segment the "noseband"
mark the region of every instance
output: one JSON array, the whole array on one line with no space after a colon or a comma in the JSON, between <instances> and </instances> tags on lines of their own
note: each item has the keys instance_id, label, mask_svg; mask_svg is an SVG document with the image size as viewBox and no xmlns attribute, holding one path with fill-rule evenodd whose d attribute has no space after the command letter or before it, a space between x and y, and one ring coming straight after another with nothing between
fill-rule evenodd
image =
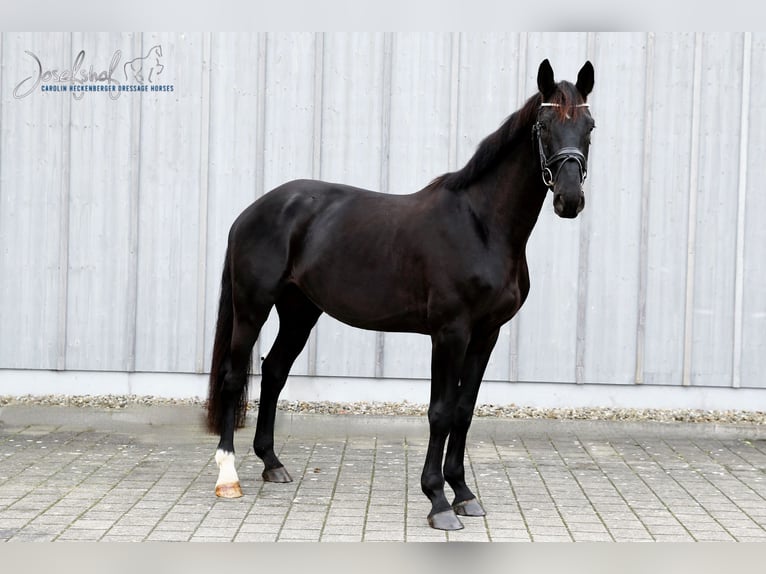
<instances>
[{"instance_id":1,"label":"noseband","mask_svg":"<svg viewBox=\"0 0 766 574\"><path fill-rule=\"evenodd\" d=\"M533 133L537 141L541 167L543 182L548 189L552 190L555 182L563 166L567 161L572 160L577 162L579 169L581 181L581 186L587 176L587 162L583 153L576 147L563 147L550 157L546 157L541 138L541 122L538 120L533 127ZM560 104L550 103L543 102L540 107L560 107ZM588 107L587 103L579 104L575 107Z\"/></svg>"}]
</instances>

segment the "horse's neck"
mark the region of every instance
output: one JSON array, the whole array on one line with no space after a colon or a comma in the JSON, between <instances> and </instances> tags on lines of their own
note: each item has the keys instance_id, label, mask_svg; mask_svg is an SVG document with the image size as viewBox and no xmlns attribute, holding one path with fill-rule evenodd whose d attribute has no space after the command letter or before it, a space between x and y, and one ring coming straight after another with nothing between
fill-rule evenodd
<instances>
[{"instance_id":1,"label":"horse's neck","mask_svg":"<svg viewBox=\"0 0 766 574\"><path fill-rule=\"evenodd\" d=\"M508 240L515 249L523 250L537 220L546 196L546 189L542 183L539 165L535 156L532 152L532 147L526 140L521 142L508 155L506 160L499 163L471 192L487 217L503 232L508 233Z\"/></svg>"}]
</instances>

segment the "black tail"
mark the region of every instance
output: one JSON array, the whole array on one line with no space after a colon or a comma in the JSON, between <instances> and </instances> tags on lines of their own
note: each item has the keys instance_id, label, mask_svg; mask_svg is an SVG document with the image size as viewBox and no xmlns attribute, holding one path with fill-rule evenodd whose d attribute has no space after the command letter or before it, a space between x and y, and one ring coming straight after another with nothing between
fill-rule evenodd
<instances>
[{"instance_id":1,"label":"black tail","mask_svg":"<svg viewBox=\"0 0 766 574\"><path fill-rule=\"evenodd\" d=\"M227 247L222 276L220 301L213 349L208 392L207 415L207 428L212 433L221 434L223 429L224 409L224 403L222 399L224 378L230 357L234 316L229 251ZM235 414L235 428L239 428L244 425L248 393L247 377L237 402Z\"/></svg>"}]
</instances>

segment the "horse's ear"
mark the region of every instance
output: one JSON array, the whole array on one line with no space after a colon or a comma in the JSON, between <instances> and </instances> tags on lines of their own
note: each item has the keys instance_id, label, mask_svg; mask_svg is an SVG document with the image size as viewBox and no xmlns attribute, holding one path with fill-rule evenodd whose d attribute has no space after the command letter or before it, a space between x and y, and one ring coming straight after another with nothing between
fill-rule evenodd
<instances>
[{"instance_id":1,"label":"horse's ear","mask_svg":"<svg viewBox=\"0 0 766 574\"><path fill-rule=\"evenodd\" d=\"M590 61L586 61L586 62L581 69L578 74L576 85L576 87L585 100L592 90L594 85L594 69Z\"/></svg>"},{"instance_id":2,"label":"horse's ear","mask_svg":"<svg viewBox=\"0 0 766 574\"><path fill-rule=\"evenodd\" d=\"M544 59L541 63L538 70L537 82L539 91L540 91L544 98L550 97L555 91L556 86L554 78L554 73L548 59Z\"/></svg>"}]
</instances>

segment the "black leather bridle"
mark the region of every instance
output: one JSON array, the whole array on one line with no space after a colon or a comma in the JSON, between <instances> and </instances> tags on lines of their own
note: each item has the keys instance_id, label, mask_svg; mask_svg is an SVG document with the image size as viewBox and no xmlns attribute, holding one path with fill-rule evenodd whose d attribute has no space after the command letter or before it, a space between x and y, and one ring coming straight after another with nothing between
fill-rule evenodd
<instances>
[{"instance_id":1,"label":"black leather bridle","mask_svg":"<svg viewBox=\"0 0 766 574\"><path fill-rule=\"evenodd\" d=\"M567 161L572 160L577 162L579 169L581 181L581 186L587 176L587 161L584 154L576 147L569 146L561 148L551 156L547 157L545 153L541 138L542 124L539 119L533 126L533 133L537 143L542 174L542 179L547 189L552 190L560 172L563 166ZM540 107L559 107L559 104L549 103L542 103ZM576 105L578 107L588 107L588 103Z\"/></svg>"}]
</instances>

